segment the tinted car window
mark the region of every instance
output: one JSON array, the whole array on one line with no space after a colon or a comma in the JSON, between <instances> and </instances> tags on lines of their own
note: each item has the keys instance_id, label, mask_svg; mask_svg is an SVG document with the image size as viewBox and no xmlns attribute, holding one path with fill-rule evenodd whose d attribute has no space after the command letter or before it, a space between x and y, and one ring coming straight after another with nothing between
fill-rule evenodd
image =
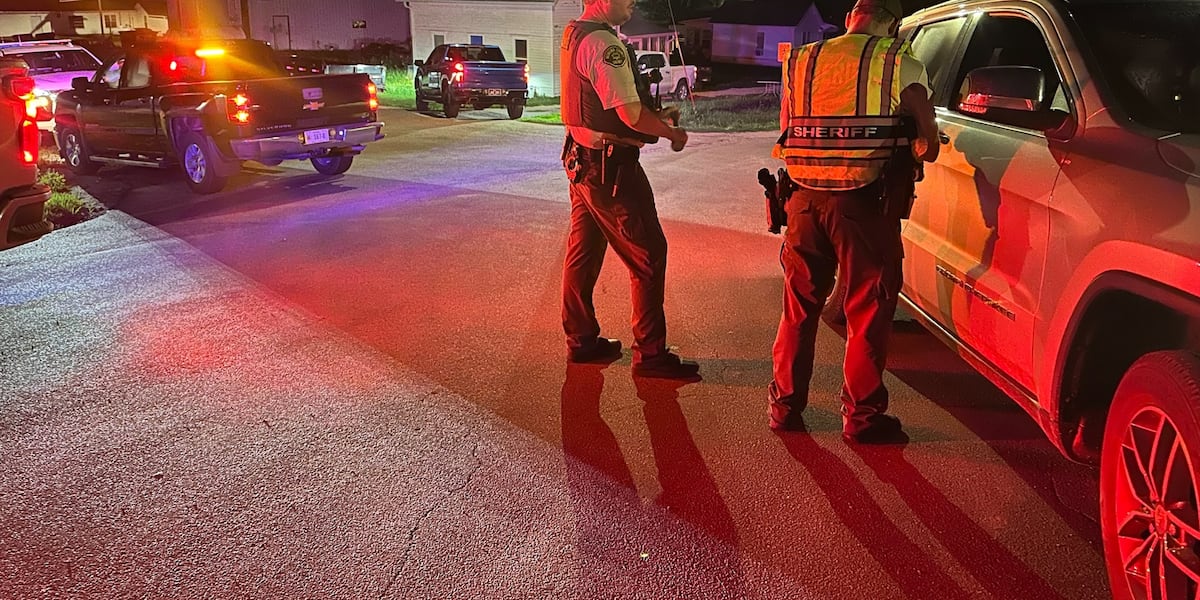
<instances>
[{"instance_id":1,"label":"tinted car window","mask_svg":"<svg viewBox=\"0 0 1200 600\"><path fill-rule=\"evenodd\" d=\"M1131 2L1107 4L1081 5L1074 12L1083 34L1097 60L1094 67L1113 93L1117 102L1129 117L1145 125L1172 132L1200 132L1200 30L1200 2Z\"/></svg>"},{"instance_id":2,"label":"tinted car window","mask_svg":"<svg viewBox=\"0 0 1200 600\"><path fill-rule=\"evenodd\" d=\"M1018 17L985 15L978 24L965 51L962 64L957 75L954 89L958 91L968 72L977 68L991 66L1031 66L1041 70L1044 85L1042 101L1048 109L1052 103L1062 103L1061 109L1065 107L1065 95L1061 85L1061 79L1045 38L1036 24L1026 19ZM958 103L955 97L952 107Z\"/></svg>"},{"instance_id":3,"label":"tinted car window","mask_svg":"<svg viewBox=\"0 0 1200 600\"><path fill-rule=\"evenodd\" d=\"M68 71L95 71L101 64L91 55L81 49L65 50L23 53L20 57L30 66L30 75L39 75L49 73Z\"/></svg>"},{"instance_id":4,"label":"tinted car window","mask_svg":"<svg viewBox=\"0 0 1200 600\"><path fill-rule=\"evenodd\" d=\"M449 48L448 55L451 60L460 61L495 61L502 62L505 60L502 53L498 47L480 46L467 46L463 47L453 47Z\"/></svg>"},{"instance_id":5,"label":"tinted car window","mask_svg":"<svg viewBox=\"0 0 1200 600\"><path fill-rule=\"evenodd\" d=\"M180 47L174 49L174 58L176 65L175 79L185 81L212 81L258 79L285 76L286 72L268 45L254 42L224 41L216 44Z\"/></svg>"},{"instance_id":6,"label":"tinted car window","mask_svg":"<svg viewBox=\"0 0 1200 600\"><path fill-rule=\"evenodd\" d=\"M665 66L665 61L663 56L655 54L643 56L638 59L638 64L640 68L645 69L661 68Z\"/></svg>"},{"instance_id":7,"label":"tinted car window","mask_svg":"<svg viewBox=\"0 0 1200 600\"><path fill-rule=\"evenodd\" d=\"M936 95L942 89L955 57L954 53L955 43L966 22L966 18L956 18L922 26L916 33L911 42L914 56L926 67L931 87Z\"/></svg>"}]
</instances>

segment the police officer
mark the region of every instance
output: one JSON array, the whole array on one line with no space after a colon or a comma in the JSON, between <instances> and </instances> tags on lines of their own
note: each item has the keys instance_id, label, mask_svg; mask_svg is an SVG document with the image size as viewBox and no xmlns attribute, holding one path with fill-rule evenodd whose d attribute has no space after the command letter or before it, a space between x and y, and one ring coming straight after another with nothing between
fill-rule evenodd
<instances>
[{"instance_id":1,"label":"police officer","mask_svg":"<svg viewBox=\"0 0 1200 600\"><path fill-rule=\"evenodd\" d=\"M844 306L847 322L842 399L843 437L849 442L882 443L904 440L899 419L886 413L889 394L882 381L891 326L901 282L900 218L906 217L918 160L934 161L938 153L938 134L925 68L896 37L902 14L900 0L858 0L846 18L847 34L793 49L784 67L781 118L782 134L772 156L784 159L789 177L800 186L787 203L788 225L781 255L785 276L783 311L773 349L773 380L769 388L769 425L776 430L803 430L802 412L807 405L819 316L839 266L847 290ZM904 129L915 122L915 134Z\"/></svg>"},{"instance_id":2,"label":"police officer","mask_svg":"<svg viewBox=\"0 0 1200 600\"><path fill-rule=\"evenodd\" d=\"M664 297L667 244L656 213L653 192L639 161L640 147L667 137L675 151L682 150L688 139L686 131L676 125L679 114L677 107L657 111L639 96L634 55L619 39L613 28L626 22L632 15L635 0L585 0L582 16L566 26L561 46L562 118L567 130L562 159L570 182L571 221L563 275L563 323L570 362L610 362L621 357L620 341L601 337L593 303L593 291L609 244L631 273L634 339L632 369L635 376L689 379L697 377L699 365L681 359L667 349Z\"/></svg>"}]
</instances>

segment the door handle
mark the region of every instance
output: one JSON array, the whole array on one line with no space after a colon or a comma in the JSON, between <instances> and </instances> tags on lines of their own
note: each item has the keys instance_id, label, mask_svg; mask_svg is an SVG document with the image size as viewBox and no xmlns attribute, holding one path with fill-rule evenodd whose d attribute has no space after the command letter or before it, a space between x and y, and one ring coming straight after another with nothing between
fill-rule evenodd
<instances>
[{"instance_id":1,"label":"door handle","mask_svg":"<svg viewBox=\"0 0 1200 600\"><path fill-rule=\"evenodd\" d=\"M944 145L949 144L951 140L949 136L946 133L939 131L938 136L939 142Z\"/></svg>"}]
</instances>

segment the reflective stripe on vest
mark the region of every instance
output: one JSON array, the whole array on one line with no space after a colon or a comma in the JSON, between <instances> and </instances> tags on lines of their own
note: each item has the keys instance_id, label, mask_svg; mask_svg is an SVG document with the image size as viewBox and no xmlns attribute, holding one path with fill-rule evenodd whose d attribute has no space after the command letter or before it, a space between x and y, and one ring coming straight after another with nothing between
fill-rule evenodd
<instances>
[{"instance_id":1,"label":"reflective stripe on vest","mask_svg":"<svg viewBox=\"0 0 1200 600\"><path fill-rule=\"evenodd\" d=\"M902 53L908 53L908 43L891 38L852 34L801 46L789 55L785 76L788 123L774 154L784 159L791 177L803 186L828 189L856 189L876 180L896 147L906 147L909 141L895 112L901 91L898 71Z\"/></svg>"}]
</instances>

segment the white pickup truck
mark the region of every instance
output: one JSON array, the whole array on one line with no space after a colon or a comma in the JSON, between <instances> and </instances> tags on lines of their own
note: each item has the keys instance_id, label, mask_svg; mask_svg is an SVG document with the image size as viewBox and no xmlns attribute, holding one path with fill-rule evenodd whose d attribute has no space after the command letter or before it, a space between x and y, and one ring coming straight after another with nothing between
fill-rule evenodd
<instances>
[{"instance_id":1,"label":"white pickup truck","mask_svg":"<svg viewBox=\"0 0 1200 600\"><path fill-rule=\"evenodd\" d=\"M656 84L652 83L650 89L651 95L656 96L662 95L671 96L677 100L683 100L689 97L696 84L696 67L689 65L669 65L667 54L662 52L646 51L637 51L637 68L643 73L658 69L662 77L661 82Z\"/></svg>"}]
</instances>

